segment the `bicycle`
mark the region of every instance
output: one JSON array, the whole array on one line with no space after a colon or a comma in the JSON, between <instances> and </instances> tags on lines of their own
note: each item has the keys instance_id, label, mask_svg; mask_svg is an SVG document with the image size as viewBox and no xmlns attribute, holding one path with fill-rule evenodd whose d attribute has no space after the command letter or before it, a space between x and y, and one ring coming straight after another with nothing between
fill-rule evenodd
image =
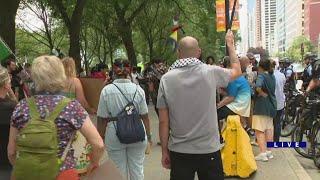
<instances>
[{"instance_id":1,"label":"bicycle","mask_svg":"<svg viewBox=\"0 0 320 180\"><path fill-rule=\"evenodd\" d=\"M298 120L296 125L291 136L291 140L294 142L307 142L307 147L303 148L302 147L294 148L298 154L299 153L302 156L310 159L314 159L316 165L316 162L317 164L320 157L318 157L319 151L320 136L319 131L320 123L319 118L320 120L320 112L316 112L319 107L320 103L320 99L312 100L308 99L304 101L304 104L298 111L296 119Z\"/></svg>"},{"instance_id":2,"label":"bicycle","mask_svg":"<svg viewBox=\"0 0 320 180\"><path fill-rule=\"evenodd\" d=\"M291 135L294 130L295 127L298 120L297 117L297 113L298 111L301 107L303 99L304 98L302 93L297 91L298 90L292 90L288 92L287 91L285 107L282 115L281 116L281 134L279 134L283 137L287 137Z\"/></svg>"},{"instance_id":3,"label":"bicycle","mask_svg":"<svg viewBox=\"0 0 320 180\"><path fill-rule=\"evenodd\" d=\"M315 123L314 123L313 127L314 131L313 129L314 135L313 134L314 140L314 142L313 142L315 146L315 152L313 160L316 167L320 169L320 122L319 117Z\"/></svg>"}]
</instances>

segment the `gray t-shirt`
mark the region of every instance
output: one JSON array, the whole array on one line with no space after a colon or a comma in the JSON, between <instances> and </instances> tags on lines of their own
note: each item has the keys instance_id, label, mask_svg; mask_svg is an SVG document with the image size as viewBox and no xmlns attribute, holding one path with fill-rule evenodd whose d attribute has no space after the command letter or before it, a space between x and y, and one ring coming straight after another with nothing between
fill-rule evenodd
<instances>
[{"instance_id":1,"label":"gray t-shirt","mask_svg":"<svg viewBox=\"0 0 320 180\"><path fill-rule=\"evenodd\" d=\"M227 86L231 78L231 70L222 68L217 66L211 66L204 64L199 64L195 65L189 64L187 66L171 70L162 77L159 89L157 107L160 108L168 108L169 112L170 130L168 149L171 151L182 153L195 154L204 154L216 152L221 149L220 138L218 126L216 103L216 92L217 88Z\"/></svg>"}]
</instances>

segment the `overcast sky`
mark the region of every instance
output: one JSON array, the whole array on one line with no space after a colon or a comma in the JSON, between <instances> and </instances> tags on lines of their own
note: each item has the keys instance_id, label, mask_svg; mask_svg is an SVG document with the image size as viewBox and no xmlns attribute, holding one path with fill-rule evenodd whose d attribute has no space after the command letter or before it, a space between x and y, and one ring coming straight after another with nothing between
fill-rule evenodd
<instances>
[{"instance_id":1,"label":"overcast sky","mask_svg":"<svg viewBox=\"0 0 320 180\"><path fill-rule=\"evenodd\" d=\"M42 21L33 13L30 9L26 8L22 10L19 8L17 12L16 19L16 26L25 28L26 30L35 31L39 29L44 28Z\"/></svg>"}]
</instances>

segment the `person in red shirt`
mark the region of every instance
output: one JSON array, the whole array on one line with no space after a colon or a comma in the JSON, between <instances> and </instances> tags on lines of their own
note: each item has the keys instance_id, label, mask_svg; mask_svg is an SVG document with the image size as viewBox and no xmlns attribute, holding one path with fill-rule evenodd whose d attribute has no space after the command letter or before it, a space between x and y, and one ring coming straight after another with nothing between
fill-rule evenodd
<instances>
[{"instance_id":1,"label":"person in red shirt","mask_svg":"<svg viewBox=\"0 0 320 180\"><path fill-rule=\"evenodd\" d=\"M101 63L97 65L97 72L92 73L91 77L94 78L102 79L105 80L106 78L106 72L108 72L108 66L105 64Z\"/></svg>"}]
</instances>

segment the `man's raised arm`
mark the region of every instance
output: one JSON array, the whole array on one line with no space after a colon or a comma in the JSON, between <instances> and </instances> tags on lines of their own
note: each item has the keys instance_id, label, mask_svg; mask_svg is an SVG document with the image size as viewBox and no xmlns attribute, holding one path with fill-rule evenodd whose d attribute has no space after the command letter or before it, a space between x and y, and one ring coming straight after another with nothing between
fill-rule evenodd
<instances>
[{"instance_id":1,"label":"man's raised arm","mask_svg":"<svg viewBox=\"0 0 320 180\"><path fill-rule=\"evenodd\" d=\"M242 74L241 69L240 63L238 58L236 52L234 44L234 36L231 30L228 30L227 34L226 35L226 43L228 50L230 59L231 69L231 80L235 80L237 78Z\"/></svg>"}]
</instances>

